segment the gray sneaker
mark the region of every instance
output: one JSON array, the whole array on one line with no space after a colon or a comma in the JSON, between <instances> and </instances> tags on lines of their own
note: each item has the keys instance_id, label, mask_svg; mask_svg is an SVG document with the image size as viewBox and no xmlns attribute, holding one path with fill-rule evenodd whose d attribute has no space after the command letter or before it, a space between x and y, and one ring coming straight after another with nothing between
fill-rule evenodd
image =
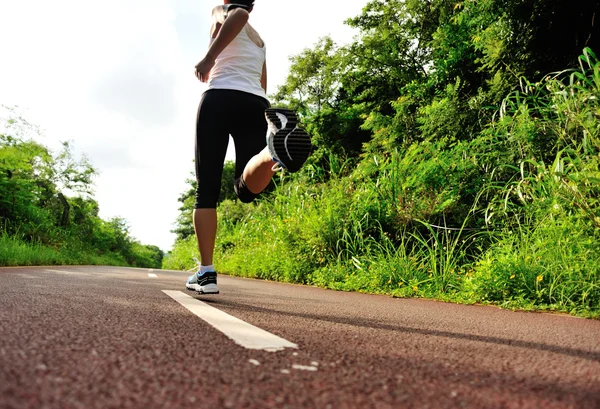
<instances>
[{"instance_id":1,"label":"gray sneaker","mask_svg":"<svg viewBox=\"0 0 600 409\"><path fill-rule=\"evenodd\" d=\"M279 164L285 169L291 172L296 172L301 168L311 153L312 147L310 137L305 130L299 127L296 113L292 110L279 108L270 108L265 111L265 115L268 124L267 139L268 148L273 160Z\"/></svg>"},{"instance_id":2,"label":"gray sneaker","mask_svg":"<svg viewBox=\"0 0 600 409\"><path fill-rule=\"evenodd\" d=\"M195 291L201 294L219 294L219 289L217 285L217 272L206 272L202 275L198 272L189 277L186 284L186 288L191 291Z\"/></svg>"}]
</instances>

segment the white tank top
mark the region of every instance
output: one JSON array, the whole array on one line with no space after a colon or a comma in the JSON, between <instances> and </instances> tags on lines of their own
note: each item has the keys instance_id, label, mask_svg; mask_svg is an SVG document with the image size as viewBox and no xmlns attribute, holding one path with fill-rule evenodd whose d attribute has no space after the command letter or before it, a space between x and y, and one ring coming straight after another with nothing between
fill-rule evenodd
<instances>
[{"instance_id":1,"label":"white tank top","mask_svg":"<svg viewBox=\"0 0 600 409\"><path fill-rule=\"evenodd\" d=\"M262 97L266 99L266 94L261 85L262 70L266 57L266 46L259 47L250 39L246 31L247 27L246 25L226 48L220 53L211 71L208 83L208 89L227 89L243 91Z\"/></svg>"}]
</instances>

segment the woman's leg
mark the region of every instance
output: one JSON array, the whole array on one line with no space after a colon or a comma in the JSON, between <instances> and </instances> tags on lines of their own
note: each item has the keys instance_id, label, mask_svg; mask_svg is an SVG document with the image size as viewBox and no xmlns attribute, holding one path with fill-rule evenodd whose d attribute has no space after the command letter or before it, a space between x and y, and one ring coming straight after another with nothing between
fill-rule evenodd
<instances>
[{"instance_id":1,"label":"woman's leg","mask_svg":"<svg viewBox=\"0 0 600 409\"><path fill-rule=\"evenodd\" d=\"M213 264L213 257L217 228L217 214L216 209L209 208L211 209L194 209L193 217L194 227L200 255L201 266L209 266Z\"/></svg>"},{"instance_id":2,"label":"woman's leg","mask_svg":"<svg viewBox=\"0 0 600 409\"><path fill-rule=\"evenodd\" d=\"M227 106L230 95L220 90L212 90L205 93L200 103L197 119L196 138L196 156L195 160L197 184L195 208L193 217L195 231L201 258L201 264L205 266L213 265L213 256L217 227L217 218L216 209L221 187L222 170L229 140L229 133L228 128L230 121L227 114Z\"/></svg>"},{"instance_id":3,"label":"woman's leg","mask_svg":"<svg viewBox=\"0 0 600 409\"><path fill-rule=\"evenodd\" d=\"M265 147L257 154L250 159L246 165L242 174L243 179L248 189L255 195L261 193L269 184L274 174L273 168L276 164L272 159L267 147Z\"/></svg>"},{"instance_id":4,"label":"woman's leg","mask_svg":"<svg viewBox=\"0 0 600 409\"><path fill-rule=\"evenodd\" d=\"M274 166L281 167L293 172L300 169L310 154L312 148L309 135L301 128L297 126L297 116L295 112L287 109L269 108L261 116L257 110L256 118L261 118L254 123L248 119L245 132L241 138L234 137L237 153L238 145L242 147L242 151L238 158L238 162L246 165L240 173L242 177L236 185L238 191L244 187L246 195L241 195L239 199L253 198L264 190L269 184L275 172L273 170ZM267 146L266 136L268 127L269 141ZM250 153L251 157L243 156Z\"/></svg>"},{"instance_id":5,"label":"woman's leg","mask_svg":"<svg viewBox=\"0 0 600 409\"><path fill-rule=\"evenodd\" d=\"M270 155L266 146L267 122L265 116L265 111L269 106L268 100L251 94L242 93L239 121L232 131L232 135L236 149L235 190L240 200L247 203L253 201L269 184L274 174L272 169L275 164Z\"/></svg>"}]
</instances>

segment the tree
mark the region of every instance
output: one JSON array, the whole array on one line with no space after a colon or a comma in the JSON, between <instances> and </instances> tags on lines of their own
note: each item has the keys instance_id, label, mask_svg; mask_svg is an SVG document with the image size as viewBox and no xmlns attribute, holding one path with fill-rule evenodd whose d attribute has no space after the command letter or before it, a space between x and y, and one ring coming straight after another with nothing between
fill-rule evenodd
<instances>
[{"instance_id":1,"label":"tree","mask_svg":"<svg viewBox=\"0 0 600 409\"><path fill-rule=\"evenodd\" d=\"M116 256L125 260L131 265L160 267L162 252L154 246L143 246L130 236L128 223L120 217L105 221L99 218L99 205L92 197L94 178L98 173L86 157L75 157L70 143L64 142L59 152L55 153L32 138L40 131L15 113L15 109L8 109L10 117L0 121L0 171L0 235L18 235L18 239L42 244L56 248L65 247L71 250L91 254Z\"/></svg>"}]
</instances>

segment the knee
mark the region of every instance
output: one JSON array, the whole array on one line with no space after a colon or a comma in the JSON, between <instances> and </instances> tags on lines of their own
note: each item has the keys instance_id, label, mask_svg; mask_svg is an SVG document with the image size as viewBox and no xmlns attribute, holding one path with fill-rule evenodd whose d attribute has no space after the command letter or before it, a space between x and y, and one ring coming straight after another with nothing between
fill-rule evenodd
<instances>
[{"instance_id":1,"label":"knee","mask_svg":"<svg viewBox=\"0 0 600 409\"><path fill-rule=\"evenodd\" d=\"M217 207L217 203L213 201L197 200L194 205L194 209L216 209Z\"/></svg>"},{"instance_id":2,"label":"knee","mask_svg":"<svg viewBox=\"0 0 600 409\"><path fill-rule=\"evenodd\" d=\"M205 192L201 192L197 189L195 196L195 200L194 209L214 209L217 207L218 199L217 195L212 194L208 194Z\"/></svg>"},{"instance_id":3,"label":"knee","mask_svg":"<svg viewBox=\"0 0 600 409\"><path fill-rule=\"evenodd\" d=\"M252 193L247 187L245 182L242 177L235 180L234 189L235 192L240 201L244 203L250 203L254 201L259 194Z\"/></svg>"}]
</instances>

